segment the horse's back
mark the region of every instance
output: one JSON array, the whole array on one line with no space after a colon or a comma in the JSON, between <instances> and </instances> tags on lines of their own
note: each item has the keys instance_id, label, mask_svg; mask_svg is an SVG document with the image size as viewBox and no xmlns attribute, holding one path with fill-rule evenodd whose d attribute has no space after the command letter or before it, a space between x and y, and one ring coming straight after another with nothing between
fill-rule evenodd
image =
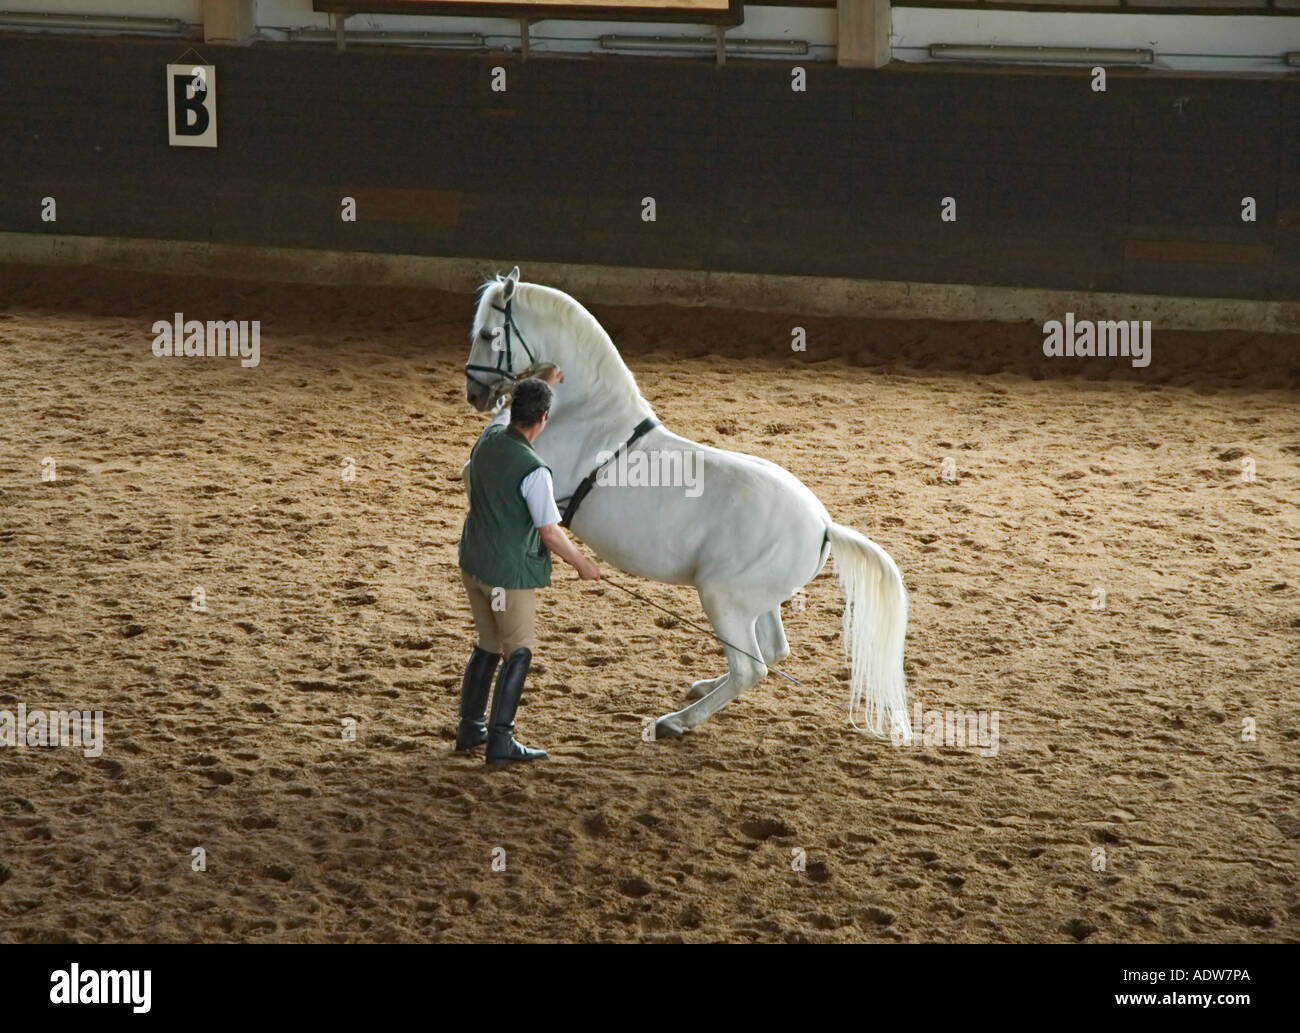
<instances>
[{"instance_id":1,"label":"horse's back","mask_svg":"<svg viewBox=\"0 0 1300 1033\"><path fill-rule=\"evenodd\" d=\"M824 529L831 519L821 501L791 472L765 459L698 443L658 428L637 445L648 452L682 453L682 459L694 452L695 491L679 486L594 488L580 513L574 529L607 559L636 574L674 583L752 585L758 593L783 599L814 576L821 565ZM661 547L649 553L632 542L658 539Z\"/></svg>"},{"instance_id":2,"label":"horse's back","mask_svg":"<svg viewBox=\"0 0 1300 1033\"><path fill-rule=\"evenodd\" d=\"M829 514L820 499L793 473L781 465L754 455L701 444L668 432L665 437L674 438L676 447L700 450L704 490L708 492L709 472L724 486L736 489L740 494L727 500L734 503L750 500L771 499L781 502L787 507L794 506L791 515L801 519L809 517L823 524L830 522Z\"/></svg>"}]
</instances>

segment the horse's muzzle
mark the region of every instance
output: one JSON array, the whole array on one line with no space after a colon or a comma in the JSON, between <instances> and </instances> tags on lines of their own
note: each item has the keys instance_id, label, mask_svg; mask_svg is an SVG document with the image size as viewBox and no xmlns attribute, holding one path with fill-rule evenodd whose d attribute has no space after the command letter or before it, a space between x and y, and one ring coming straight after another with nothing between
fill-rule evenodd
<instances>
[{"instance_id":1,"label":"horse's muzzle","mask_svg":"<svg viewBox=\"0 0 1300 1033\"><path fill-rule=\"evenodd\" d=\"M486 411L490 406L493 395L492 389L471 378L466 377L466 398L468 403L480 412Z\"/></svg>"}]
</instances>

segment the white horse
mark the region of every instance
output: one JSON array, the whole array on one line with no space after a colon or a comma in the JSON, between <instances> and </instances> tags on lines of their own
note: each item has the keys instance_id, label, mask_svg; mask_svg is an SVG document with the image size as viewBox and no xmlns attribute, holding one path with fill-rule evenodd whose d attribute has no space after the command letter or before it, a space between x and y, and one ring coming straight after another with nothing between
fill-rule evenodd
<instances>
[{"instance_id":1,"label":"white horse","mask_svg":"<svg viewBox=\"0 0 1300 1033\"><path fill-rule=\"evenodd\" d=\"M908 597L896 563L881 547L853 529L834 523L817 497L791 473L767 460L701 445L656 424L627 449L628 460L670 456L692 461L699 480L693 498L679 485L611 484L607 475L585 496L569 526L604 562L645 579L696 586L702 606L726 650L728 673L693 683L686 697L693 702L656 720L655 738L678 736L704 721L767 675L790 651L781 620L781 604L819 573L832 550L846 601L843 617L844 648L851 660L849 714L862 713L866 727L876 735L910 743L903 661ZM606 332L583 306L560 290L520 281L518 268L485 283L480 290L466 371L466 398L479 412L491 408L504 381L511 381L531 363L552 362L563 370L548 425L533 444L552 472L559 509L604 460L607 474L618 465L608 461L654 413Z\"/></svg>"}]
</instances>

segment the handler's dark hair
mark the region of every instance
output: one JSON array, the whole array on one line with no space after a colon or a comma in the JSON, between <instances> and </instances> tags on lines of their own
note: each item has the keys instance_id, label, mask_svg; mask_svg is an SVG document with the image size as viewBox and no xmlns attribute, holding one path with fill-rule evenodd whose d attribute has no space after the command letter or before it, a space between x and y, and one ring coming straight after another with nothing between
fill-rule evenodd
<instances>
[{"instance_id":1,"label":"handler's dark hair","mask_svg":"<svg viewBox=\"0 0 1300 1033\"><path fill-rule=\"evenodd\" d=\"M550 411L553 400L553 393L547 382L534 378L528 378L518 382L514 387L511 402L511 425L518 428L532 427L537 423Z\"/></svg>"}]
</instances>

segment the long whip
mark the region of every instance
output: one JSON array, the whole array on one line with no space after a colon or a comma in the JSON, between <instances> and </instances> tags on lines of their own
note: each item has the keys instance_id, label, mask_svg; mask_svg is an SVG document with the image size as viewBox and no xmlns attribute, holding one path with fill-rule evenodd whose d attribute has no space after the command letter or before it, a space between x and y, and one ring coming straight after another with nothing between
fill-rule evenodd
<instances>
[{"instance_id":1,"label":"long whip","mask_svg":"<svg viewBox=\"0 0 1300 1033\"><path fill-rule=\"evenodd\" d=\"M704 632L726 647L733 649L763 665L770 671L801 687L803 683L749 652L719 637L712 629L706 628L643 596L639 593L606 575L602 575L600 580L616 587L644 604L658 609L682 623Z\"/></svg>"}]
</instances>

